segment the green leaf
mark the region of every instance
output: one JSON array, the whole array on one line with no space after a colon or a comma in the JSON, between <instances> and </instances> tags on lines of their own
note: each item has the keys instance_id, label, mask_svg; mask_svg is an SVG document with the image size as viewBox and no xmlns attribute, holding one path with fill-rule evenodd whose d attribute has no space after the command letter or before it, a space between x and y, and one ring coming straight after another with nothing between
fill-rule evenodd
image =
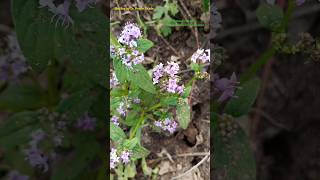
<instances>
[{"instance_id":1,"label":"green leaf","mask_svg":"<svg viewBox=\"0 0 320 180\"><path fill-rule=\"evenodd\" d=\"M161 98L160 102L165 106L176 106L178 103L178 99L180 98L176 97L163 97L165 98Z\"/></svg>"},{"instance_id":2,"label":"green leaf","mask_svg":"<svg viewBox=\"0 0 320 180\"><path fill-rule=\"evenodd\" d=\"M124 132L121 128L117 126L112 123L110 123L110 137L112 141L117 142L122 140L126 138L126 136Z\"/></svg>"},{"instance_id":3,"label":"green leaf","mask_svg":"<svg viewBox=\"0 0 320 180\"><path fill-rule=\"evenodd\" d=\"M44 106L46 101L45 97L45 93L41 90L33 86L29 85L11 85L3 91L0 95L0 109L8 111L15 111L32 110L37 109Z\"/></svg>"},{"instance_id":4,"label":"green leaf","mask_svg":"<svg viewBox=\"0 0 320 180\"><path fill-rule=\"evenodd\" d=\"M88 112L94 101L97 97L92 95L90 95L90 91L86 89L75 93L68 98L61 101L57 107L56 106L56 111L60 113L66 113L68 114L68 118L73 121L74 120L80 117L85 113Z\"/></svg>"},{"instance_id":5,"label":"green leaf","mask_svg":"<svg viewBox=\"0 0 320 180\"><path fill-rule=\"evenodd\" d=\"M179 103L177 107L177 119L181 128L186 129L188 127L189 123L191 120L190 113L191 115L190 108L190 107L188 103L187 99L179 99Z\"/></svg>"},{"instance_id":6,"label":"green leaf","mask_svg":"<svg viewBox=\"0 0 320 180\"><path fill-rule=\"evenodd\" d=\"M90 171L89 166L90 168L90 163L97 155L100 151L101 147L92 137L84 138L80 136L78 136L79 138L77 139L75 150L73 155L68 156L64 158L55 166L54 167L51 179L54 180L69 180L78 179L77 177L81 174L85 173ZM78 139L81 138L82 140Z\"/></svg>"},{"instance_id":7,"label":"green leaf","mask_svg":"<svg viewBox=\"0 0 320 180\"><path fill-rule=\"evenodd\" d=\"M136 138L136 137L132 139L128 139L124 140L122 145L120 146L126 150L130 150L134 149L134 146L135 148L138 144L139 143L138 138Z\"/></svg>"},{"instance_id":8,"label":"green leaf","mask_svg":"<svg viewBox=\"0 0 320 180\"><path fill-rule=\"evenodd\" d=\"M259 20L260 24L261 24L265 27L269 28L269 29L274 31L278 31L281 26L284 15L284 14L281 8L276 5L265 4L261 4L257 10L256 12L258 20Z\"/></svg>"},{"instance_id":9,"label":"green leaf","mask_svg":"<svg viewBox=\"0 0 320 180\"><path fill-rule=\"evenodd\" d=\"M29 135L34 131L36 126L35 125L32 125L28 126L22 127L13 133L7 135L0 138L0 149L5 149L3 150L9 151L16 148L16 147L21 146L27 144L27 142L29 142L31 138Z\"/></svg>"},{"instance_id":10,"label":"green leaf","mask_svg":"<svg viewBox=\"0 0 320 180\"><path fill-rule=\"evenodd\" d=\"M134 71L130 71L129 78L133 85L135 85L144 90L153 94L155 94L156 93L155 86L154 86L151 78L146 69L140 64L135 66Z\"/></svg>"},{"instance_id":11,"label":"green leaf","mask_svg":"<svg viewBox=\"0 0 320 180\"><path fill-rule=\"evenodd\" d=\"M138 121L139 116L137 115L139 115L139 111L137 110L133 110L131 111L130 111L126 117L125 122L126 125L128 126L132 126L136 125L136 124Z\"/></svg>"},{"instance_id":12,"label":"green leaf","mask_svg":"<svg viewBox=\"0 0 320 180\"><path fill-rule=\"evenodd\" d=\"M10 134L14 133L24 127L29 126L35 124L38 120L38 113L34 112L27 111L25 112L20 112L13 115L8 118L0 127L0 137L6 136Z\"/></svg>"},{"instance_id":13,"label":"green leaf","mask_svg":"<svg viewBox=\"0 0 320 180\"><path fill-rule=\"evenodd\" d=\"M144 53L150 49L150 48L154 46L154 43L151 41L147 39L138 39L137 44L137 48L140 52Z\"/></svg>"},{"instance_id":14,"label":"green leaf","mask_svg":"<svg viewBox=\"0 0 320 180\"><path fill-rule=\"evenodd\" d=\"M169 11L170 11L173 16L174 16L179 12L177 2L176 1L172 3L167 3L167 7Z\"/></svg>"},{"instance_id":15,"label":"green leaf","mask_svg":"<svg viewBox=\"0 0 320 180\"><path fill-rule=\"evenodd\" d=\"M191 92L192 86L187 86L187 88L186 86L182 95L183 98L188 98Z\"/></svg>"},{"instance_id":16,"label":"green leaf","mask_svg":"<svg viewBox=\"0 0 320 180\"><path fill-rule=\"evenodd\" d=\"M202 4L203 8L206 12L209 11L210 4L210 0L202 0Z\"/></svg>"},{"instance_id":17,"label":"green leaf","mask_svg":"<svg viewBox=\"0 0 320 180\"><path fill-rule=\"evenodd\" d=\"M129 81L129 72L128 68L124 65L122 63L120 59L116 58L113 59L113 64L117 79L120 81L118 82L125 83L128 79Z\"/></svg>"},{"instance_id":18,"label":"green leaf","mask_svg":"<svg viewBox=\"0 0 320 180\"><path fill-rule=\"evenodd\" d=\"M227 104L225 108L225 112L228 114L232 115L234 117L239 117L248 113L256 98L258 94L261 82L257 77L246 82L242 85L240 85L241 87L235 94L236 98L231 99Z\"/></svg>"},{"instance_id":19,"label":"green leaf","mask_svg":"<svg viewBox=\"0 0 320 180\"><path fill-rule=\"evenodd\" d=\"M160 25L160 30L161 32L165 37L171 34L172 32L171 25L172 27L175 23L176 25L176 23L173 19L168 16L165 17L165 18L159 21Z\"/></svg>"},{"instance_id":20,"label":"green leaf","mask_svg":"<svg viewBox=\"0 0 320 180\"><path fill-rule=\"evenodd\" d=\"M211 121L213 126L213 142L215 143L214 147L215 151L215 155L213 161L214 170L217 174L221 174L223 179L234 180L232 179L243 180L256 180L256 169L254 155L250 147L249 139L239 125L235 125L236 122L232 119L230 119L227 121L223 121L215 116L211 116L215 118L215 119ZM221 125L222 122L225 125Z\"/></svg>"},{"instance_id":21,"label":"green leaf","mask_svg":"<svg viewBox=\"0 0 320 180\"><path fill-rule=\"evenodd\" d=\"M157 19L161 19L161 18L164 14L166 12L166 8L165 8L161 6L157 6L154 10L153 18L152 19L156 20Z\"/></svg>"},{"instance_id":22,"label":"green leaf","mask_svg":"<svg viewBox=\"0 0 320 180\"><path fill-rule=\"evenodd\" d=\"M132 153L131 159L134 161L148 156L150 152L146 149L143 147L139 145L138 145L134 147L132 151L133 155Z\"/></svg>"},{"instance_id":23,"label":"green leaf","mask_svg":"<svg viewBox=\"0 0 320 180\"><path fill-rule=\"evenodd\" d=\"M52 23L52 18L54 14L49 11L48 8L39 8L39 0L33 0L25 1L23 0L12 0L12 11L14 19L15 27L21 48L28 62L35 71L42 72L50 62L57 60L62 63L71 61L71 65L78 74L80 76L85 79L93 81L106 87L107 79L105 75L105 69L107 69L107 55L105 50L107 35L104 29L108 28L108 21L103 14L98 8L88 8L85 13L79 13L75 6L70 6L70 15L73 19L74 23L68 27L62 26L61 20L56 26L57 17Z\"/></svg>"},{"instance_id":24,"label":"green leaf","mask_svg":"<svg viewBox=\"0 0 320 180\"><path fill-rule=\"evenodd\" d=\"M147 163L146 162L145 158L142 158L141 163L141 165L144 175L149 176L153 175L152 174L152 169L148 167Z\"/></svg>"},{"instance_id":25,"label":"green leaf","mask_svg":"<svg viewBox=\"0 0 320 180\"><path fill-rule=\"evenodd\" d=\"M135 164L136 163L132 162L131 163L125 166L124 175L128 178L133 178L135 177L137 173Z\"/></svg>"}]
</instances>

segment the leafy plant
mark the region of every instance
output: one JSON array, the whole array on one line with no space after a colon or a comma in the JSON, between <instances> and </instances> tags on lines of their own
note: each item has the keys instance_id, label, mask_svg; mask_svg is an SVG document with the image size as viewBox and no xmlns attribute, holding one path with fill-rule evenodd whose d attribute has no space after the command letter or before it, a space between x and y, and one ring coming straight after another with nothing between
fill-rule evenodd
<instances>
[{"instance_id":1,"label":"leafy plant","mask_svg":"<svg viewBox=\"0 0 320 180\"><path fill-rule=\"evenodd\" d=\"M113 171L112 177L115 173L118 179L126 179L135 177L136 173L136 163L141 160L143 169L146 176L152 176L152 170L147 167L145 159L150 152L141 145L141 134L144 126L148 126L155 131L163 131L169 135L174 133L179 128L186 129L191 121L190 112L190 107L188 100L192 82L198 79L207 79L209 76L200 76L207 73L203 72L203 63L210 62L209 51L200 50L191 58L192 62L190 66L197 66L195 77L187 82L183 82L179 76L179 65L175 62L167 62L167 64L158 64L149 73L142 64L144 57L144 53L148 51L152 47L154 43L144 37L136 24L130 23L126 23L117 39L113 35L109 36L112 43L110 48L111 56L113 59L110 84L111 89L110 106L112 116L110 129L111 135L111 156L110 166Z\"/></svg>"},{"instance_id":2,"label":"leafy plant","mask_svg":"<svg viewBox=\"0 0 320 180\"><path fill-rule=\"evenodd\" d=\"M13 81L9 78L1 78L2 85L0 96L0 109L8 112L9 116L0 127L0 148L3 153L5 166L1 166L1 171L11 171L7 175L9 179L21 178L38 179L45 174L52 179L105 179L107 174L99 175L101 171L105 172L106 165L102 163L105 158L105 147L104 142L107 137L105 128L105 102L108 78L105 76L108 65L105 50L107 35L105 31L109 24L100 10L94 6L94 1L88 1L82 4L79 0L54 2L49 0L32 0L28 1L12 0L12 10L17 36L22 53L18 57L24 61L4 64L12 67L6 76L16 75L15 79L23 79L19 81ZM94 163L98 164L93 169L90 164Z\"/></svg>"},{"instance_id":3,"label":"leafy plant","mask_svg":"<svg viewBox=\"0 0 320 180\"><path fill-rule=\"evenodd\" d=\"M170 35L172 32L172 26L175 26L176 22L175 19L172 18L179 12L177 2L176 0L165 0L165 2L164 6L157 6L154 11L153 17L152 18L157 21L156 29L158 32L158 33L163 35L166 36Z\"/></svg>"}]
</instances>

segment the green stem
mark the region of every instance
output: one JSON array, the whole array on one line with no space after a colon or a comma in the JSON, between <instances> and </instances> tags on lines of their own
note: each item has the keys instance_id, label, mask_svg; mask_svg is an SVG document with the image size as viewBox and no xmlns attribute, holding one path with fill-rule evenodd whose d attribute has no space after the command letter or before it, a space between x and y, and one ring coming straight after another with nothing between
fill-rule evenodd
<instances>
[{"instance_id":1,"label":"green stem","mask_svg":"<svg viewBox=\"0 0 320 180\"><path fill-rule=\"evenodd\" d=\"M266 51L261 56L256 63L252 64L247 72L241 76L240 81L242 83L252 78L257 72L260 69L275 55L277 51L274 45L275 44L271 44L271 47ZM281 32L286 32L295 6L295 2L294 4L293 0L289 0L288 7L285 13L285 15L283 19L281 30Z\"/></svg>"},{"instance_id":2,"label":"green stem","mask_svg":"<svg viewBox=\"0 0 320 180\"><path fill-rule=\"evenodd\" d=\"M148 109L147 112L153 111L154 110L160 107L161 107L161 103L157 103L159 104L156 104Z\"/></svg>"},{"instance_id":3,"label":"green stem","mask_svg":"<svg viewBox=\"0 0 320 180\"><path fill-rule=\"evenodd\" d=\"M142 111L140 118L138 122L134 128L131 132L130 135L130 139L133 139L135 136L138 129L139 127L140 129L141 125L143 125L145 119L144 115L144 111Z\"/></svg>"},{"instance_id":4,"label":"green stem","mask_svg":"<svg viewBox=\"0 0 320 180\"><path fill-rule=\"evenodd\" d=\"M59 98L59 93L57 85L58 87L58 69L56 65L57 64L53 64L49 65L47 73L48 89L47 88L48 102L48 107L53 107L57 102L58 104Z\"/></svg>"}]
</instances>

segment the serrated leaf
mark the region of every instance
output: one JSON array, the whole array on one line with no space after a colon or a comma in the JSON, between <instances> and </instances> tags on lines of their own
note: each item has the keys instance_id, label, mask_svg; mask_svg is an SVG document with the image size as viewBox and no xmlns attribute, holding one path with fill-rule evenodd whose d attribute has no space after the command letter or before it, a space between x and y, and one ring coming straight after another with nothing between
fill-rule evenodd
<instances>
[{"instance_id":1,"label":"serrated leaf","mask_svg":"<svg viewBox=\"0 0 320 180\"><path fill-rule=\"evenodd\" d=\"M154 20L157 19L161 19L161 18L164 14L166 11L166 9L165 8L161 6L157 6L154 10L153 18Z\"/></svg>"},{"instance_id":2,"label":"serrated leaf","mask_svg":"<svg viewBox=\"0 0 320 180\"><path fill-rule=\"evenodd\" d=\"M126 136L124 132L121 128L117 126L112 123L110 123L110 137L112 141L117 142L118 142L126 138Z\"/></svg>"},{"instance_id":3,"label":"serrated leaf","mask_svg":"<svg viewBox=\"0 0 320 180\"><path fill-rule=\"evenodd\" d=\"M96 98L95 96L89 95L90 93L87 89L80 91L75 93L68 98L61 101L57 107L56 106L56 111L60 113L64 113L68 114L68 118L73 121L78 118L82 116L84 113L88 112L93 103Z\"/></svg>"},{"instance_id":4,"label":"serrated leaf","mask_svg":"<svg viewBox=\"0 0 320 180\"><path fill-rule=\"evenodd\" d=\"M131 164L126 165L124 172L124 175L128 178L133 178L135 177L137 173L135 163L133 162L129 163Z\"/></svg>"},{"instance_id":5,"label":"serrated leaf","mask_svg":"<svg viewBox=\"0 0 320 180\"><path fill-rule=\"evenodd\" d=\"M260 24L261 24L265 27L269 28L270 30L277 31L281 26L284 15L284 14L281 8L276 5L265 4L261 4L257 10L256 12L258 20L259 20Z\"/></svg>"},{"instance_id":6,"label":"serrated leaf","mask_svg":"<svg viewBox=\"0 0 320 180\"><path fill-rule=\"evenodd\" d=\"M167 7L169 11L169 13L170 11L173 16L175 16L179 11L177 6L178 6L176 2L172 2L174 3L169 3L168 2Z\"/></svg>"},{"instance_id":7,"label":"serrated leaf","mask_svg":"<svg viewBox=\"0 0 320 180\"><path fill-rule=\"evenodd\" d=\"M139 116L139 111L135 110L133 110L129 112L127 116L126 115L125 124L128 126L134 126L138 121L138 117L139 119L138 114Z\"/></svg>"},{"instance_id":8,"label":"serrated leaf","mask_svg":"<svg viewBox=\"0 0 320 180\"><path fill-rule=\"evenodd\" d=\"M213 126L212 130L213 130L213 138L214 143L215 155L213 161L214 171L218 174L223 174L222 177L223 179L252 180L256 180L256 169L254 155L250 147L249 139L239 125L233 130L229 133L234 132L230 137L230 135L226 136L221 134L222 131L226 131L219 128L219 121L217 116L211 116L217 119L211 121ZM236 123L233 119L231 124ZM230 125L234 128L236 126Z\"/></svg>"},{"instance_id":9,"label":"serrated leaf","mask_svg":"<svg viewBox=\"0 0 320 180\"><path fill-rule=\"evenodd\" d=\"M135 148L138 144L139 143L138 138L134 137L136 138L128 139L124 140L120 147L125 149L127 150L131 150Z\"/></svg>"},{"instance_id":10,"label":"serrated leaf","mask_svg":"<svg viewBox=\"0 0 320 180\"><path fill-rule=\"evenodd\" d=\"M144 53L150 49L150 48L154 46L154 43L151 41L147 39L138 39L137 43L137 47L138 51Z\"/></svg>"},{"instance_id":11,"label":"serrated leaf","mask_svg":"<svg viewBox=\"0 0 320 180\"><path fill-rule=\"evenodd\" d=\"M54 167L51 178L53 180L63 180L78 179L77 177L81 174L89 171L90 163L90 161L94 159L100 151L101 147L99 144L90 137L86 138L84 138L80 141L77 139L75 151L73 155L69 156L66 158L64 158L55 166ZM83 137L78 136L81 138Z\"/></svg>"},{"instance_id":12,"label":"serrated leaf","mask_svg":"<svg viewBox=\"0 0 320 180\"><path fill-rule=\"evenodd\" d=\"M120 83L125 83L128 79L129 81L129 73L130 73L128 68L123 64L122 63L120 59L118 58L114 58L113 61L113 65L116 75L116 76Z\"/></svg>"},{"instance_id":13,"label":"serrated leaf","mask_svg":"<svg viewBox=\"0 0 320 180\"><path fill-rule=\"evenodd\" d=\"M163 97L165 98L161 98L160 103L164 105L165 106L174 106L178 104L178 99L180 98L176 97Z\"/></svg>"},{"instance_id":14,"label":"serrated leaf","mask_svg":"<svg viewBox=\"0 0 320 180\"><path fill-rule=\"evenodd\" d=\"M242 86L240 83L241 89L238 89L236 93L235 94L236 98L231 99L227 104L225 108L225 112L228 114L232 115L234 117L239 117L248 113L250 109L253 104L254 103L259 91L261 82L257 77L246 82Z\"/></svg>"},{"instance_id":15,"label":"serrated leaf","mask_svg":"<svg viewBox=\"0 0 320 180\"><path fill-rule=\"evenodd\" d=\"M105 69L107 69L107 55L105 50L106 44L107 34L105 30L108 26L107 20L102 13L96 7L88 8L85 13L79 13L75 6L70 6L70 15L73 19L74 23L68 27L62 26L62 22L56 24L57 17L52 23L53 14L46 8L39 8L39 0L33 0L25 1L23 0L12 0L12 11L14 19L16 31L21 48L28 62L34 70L40 72L44 71L48 64L53 60L57 60L63 63L66 61L71 61L71 65L78 74L84 79L91 80L98 84L105 86L107 82L107 79L105 75Z\"/></svg>"},{"instance_id":16,"label":"serrated leaf","mask_svg":"<svg viewBox=\"0 0 320 180\"><path fill-rule=\"evenodd\" d=\"M20 129L27 126L35 124L38 120L38 113L29 111L25 111L27 112L20 112L15 114L11 116L7 119L5 121L1 126L0 129L0 137L6 136L12 133L14 133Z\"/></svg>"},{"instance_id":17,"label":"serrated leaf","mask_svg":"<svg viewBox=\"0 0 320 180\"><path fill-rule=\"evenodd\" d=\"M147 157L150 152L145 148L139 145L137 146L134 148L133 147L132 153L133 153L131 157L132 160L134 161L140 159L144 157Z\"/></svg>"},{"instance_id":18,"label":"serrated leaf","mask_svg":"<svg viewBox=\"0 0 320 180\"><path fill-rule=\"evenodd\" d=\"M177 119L181 128L186 129L188 126L191 120L191 115L190 117L191 112L190 111L190 107L188 103L187 99L181 99L180 98L179 103L177 106Z\"/></svg>"},{"instance_id":19,"label":"serrated leaf","mask_svg":"<svg viewBox=\"0 0 320 180\"><path fill-rule=\"evenodd\" d=\"M153 85L152 80L146 69L141 65L140 64L135 66L134 71L130 71L129 79L132 84L139 87L140 88L150 93L155 94L156 92L155 86Z\"/></svg>"},{"instance_id":20,"label":"serrated leaf","mask_svg":"<svg viewBox=\"0 0 320 180\"><path fill-rule=\"evenodd\" d=\"M0 95L0 109L8 111L15 111L32 110L37 109L44 106L46 101L45 94L42 90L31 85L11 85L5 89Z\"/></svg>"}]
</instances>

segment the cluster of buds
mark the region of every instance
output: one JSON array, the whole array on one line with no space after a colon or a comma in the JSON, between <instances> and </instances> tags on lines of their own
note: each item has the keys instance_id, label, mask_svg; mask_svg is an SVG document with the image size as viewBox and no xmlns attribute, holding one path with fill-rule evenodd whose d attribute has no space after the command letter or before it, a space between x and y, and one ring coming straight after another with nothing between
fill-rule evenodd
<instances>
[{"instance_id":1,"label":"cluster of buds","mask_svg":"<svg viewBox=\"0 0 320 180\"><path fill-rule=\"evenodd\" d=\"M158 120L160 121L155 121L154 124L157 128L158 127L162 129L162 130L170 132L171 134L175 132L178 126L177 122L172 119L168 118L167 117L164 121Z\"/></svg>"},{"instance_id":2,"label":"cluster of buds","mask_svg":"<svg viewBox=\"0 0 320 180\"><path fill-rule=\"evenodd\" d=\"M112 147L110 154L110 168L113 169L120 163L123 162L121 163L128 164L130 161L130 157L131 153L129 151L125 150L120 153L117 152L117 149L113 148ZM119 153L120 155L120 156L118 155Z\"/></svg>"},{"instance_id":3,"label":"cluster of buds","mask_svg":"<svg viewBox=\"0 0 320 180\"><path fill-rule=\"evenodd\" d=\"M179 66L177 63L173 62L168 62L167 66L165 66L161 63L154 68L152 73L153 79L153 84L159 84L161 88L165 90L170 93L175 93L182 94L184 91L184 85L178 85L179 81L178 73L179 71Z\"/></svg>"},{"instance_id":4,"label":"cluster of buds","mask_svg":"<svg viewBox=\"0 0 320 180\"><path fill-rule=\"evenodd\" d=\"M135 65L140 64L144 61L144 54L138 51L137 48L137 40L142 37L142 35L140 29L136 24L132 23L127 23L123 29L119 37L118 38L118 42L123 46L121 47L117 47L111 46L110 48L110 52L111 56L119 57L122 63L130 69L134 68L131 66Z\"/></svg>"}]
</instances>

